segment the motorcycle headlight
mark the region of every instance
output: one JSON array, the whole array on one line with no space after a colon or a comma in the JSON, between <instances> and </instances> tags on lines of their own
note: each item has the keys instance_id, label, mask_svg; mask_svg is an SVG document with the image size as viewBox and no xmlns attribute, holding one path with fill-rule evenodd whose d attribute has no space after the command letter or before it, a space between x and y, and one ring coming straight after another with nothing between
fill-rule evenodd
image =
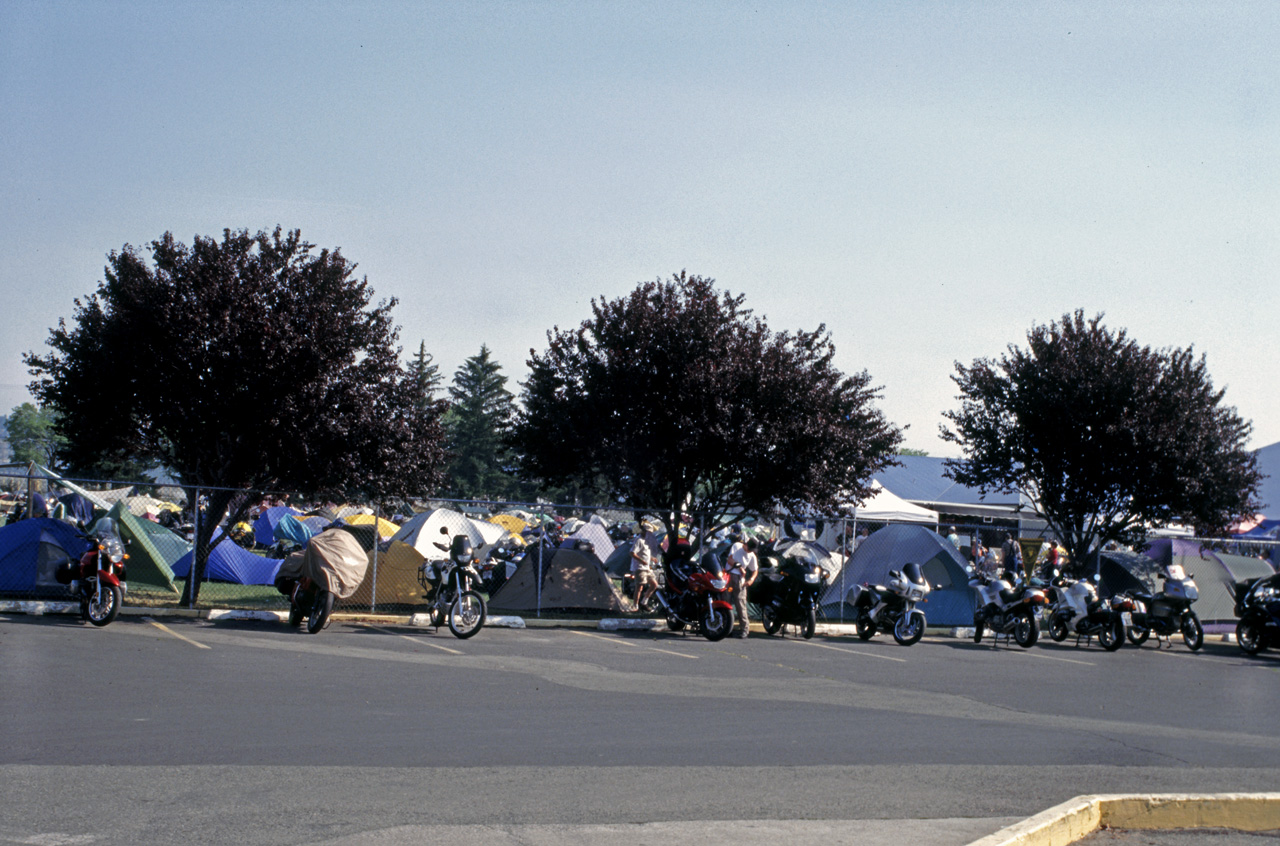
<instances>
[{"instance_id":1,"label":"motorcycle headlight","mask_svg":"<svg viewBox=\"0 0 1280 846\"><path fill-rule=\"evenodd\" d=\"M914 589L909 592L909 599L914 600L918 600L922 598L924 594L924 591L918 589Z\"/></svg>"},{"instance_id":2,"label":"motorcycle headlight","mask_svg":"<svg viewBox=\"0 0 1280 846\"><path fill-rule=\"evenodd\" d=\"M124 558L123 544L113 539L107 541L104 546L103 550L108 559L114 564L119 564Z\"/></svg>"},{"instance_id":3,"label":"motorcycle headlight","mask_svg":"<svg viewBox=\"0 0 1280 846\"><path fill-rule=\"evenodd\" d=\"M722 579L711 579L710 582L711 587L716 590L723 590L726 588L727 584L726 580Z\"/></svg>"},{"instance_id":4,"label":"motorcycle headlight","mask_svg":"<svg viewBox=\"0 0 1280 846\"><path fill-rule=\"evenodd\" d=\"M816 573L807 573L805 576L805 581L809 583L814 584L818 583L821 579L820 574Z\"/></svg>"}]
</instances>

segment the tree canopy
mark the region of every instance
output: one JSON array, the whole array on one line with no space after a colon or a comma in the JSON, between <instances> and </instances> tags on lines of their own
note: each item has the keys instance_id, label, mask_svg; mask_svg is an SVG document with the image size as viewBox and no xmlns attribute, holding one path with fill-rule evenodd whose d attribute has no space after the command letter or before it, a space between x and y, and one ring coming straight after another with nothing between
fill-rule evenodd
<instances>
[{"instance_id":1,"label":"tree canopy","mask_svg":"<svg viewBox=\"0 0 1280 846\"><path fill-rule=\"evenodd\" d=\"M669 280L643 283L622 299L592 301L592 317L573 330L552 329L545 352L532 352L513 440L526 473L550 483L605 481L611 494L635 509L651 509L675 532L684 511L700 511L715 525L731 522L749 511L831 509L869 494L870 475L890 462L902 435L873 405L879 393L866 372L847 377L833 366L834 346L826 330L775 333L744 305L744 296L718 291L712 279L680 273Z\"/></svg>"},{"instance_id":2,"label":"tree canopy","mask_svg":"<svg viewBox=\"0 0 1280 846\"><path fill-rule=\"evenodd\" d=\"M338 250L318 250L296 231L284 233L278 226L273 233L224 230L222 240L197 236L189 248L168 233L149 245L151 263L131 245L109 255L103 283L85 301L76 300L72 326L61 320L48 339L49 355L27 354L34 395L59 414L59 431L67 440L64 452L72 465L90 465L102 455L148 456L171 468L184 485L256 491L288 489L378 496L424 491L438 483L443 460L439 402L422 403L418 382L403 370L391 315L394 299L371 306L373 291ZM199 535L196 578L202 574L209 536L235 494L215 490Z\"/></svg>"},{"instance_id":3,"label":"tree canopy","mask_svg":"<svg viewBox=\"0 0 1280 846\"><path fill-rule=\"evenodd\" d=\"M1242 517L1254 513L1260 476L1254 456L1245 447L1252 427L1222 402L1223 392L1214 388L1203 356L1197 358L1191 349L1154 350L1102 325L1102 314L1090 319L1080 311L1047 325L1036 325L1028 332L1026 349L1010 345L1000 360L978 359L969 366L955 363L961 408L946 413L941 437L962 447L963 460L948 462L947 474L958 482L985 490L1023 493L1062 540L1075 562L1083 562L1092 549L1109 541L1140 545L1149 527L1177 521L1192 524L1202 536L1223 533Z\"/></svg>"},{"instance_id":4,"label":"tree canopy","mask_svg":"<svg viewBox=\"0 0 1280 846\"><path fill-rule=\"evenodd\" d=\"M449 393L452 403L443 419L449 452L448 481L451 491L458 496L481 499L504 498L516 492L517 480L509 471L512 463L511 453L506 441L514 414L514 397L506 388L507 377L501 374L501 368L485 344L478 353L466 359L456 372Z\"/></svg>"},{"instance_id":5,"label":"tree canopy","mask_svg":"<svg viewBox=\"0 0 1280 846\"><path fill-rule=\"evenodd\" d=\"M49 409L37 407L31 403L23 403L13 409L5 422L6 434L12 453L12 460L16 462L35 462L48 467L56 467L56 455L65 441L55 428L56 414Z\"/></svg>"}]
</instances>

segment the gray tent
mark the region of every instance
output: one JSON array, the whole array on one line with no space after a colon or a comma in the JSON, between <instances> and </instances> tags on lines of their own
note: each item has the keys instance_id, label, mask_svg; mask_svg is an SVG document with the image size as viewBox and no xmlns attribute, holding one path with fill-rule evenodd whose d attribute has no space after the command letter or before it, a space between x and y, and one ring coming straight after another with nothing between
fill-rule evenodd
<instances>
[{"instance_id":1,"label":"gray tent","mask_svg":"<svg viewBox=\"0 0 1280 846\"><path fill-rule=\"evenodd\" d=\"M541 580L538 573L539 557L536 553L527 555L520 563L516 571L490 598L490 607L515 611L528 611L538 609L624 611L622 601L602 564L593 557L573 549L559 548L543 559Z\"/></svg>"},{"instance_id":2,"label":"gray tent","mask_svg":"<svg viewBox=\"0 0 1280 846\"><path fill-rule=\"evenodd\" d=\"M1268 563L1256 558L1217 551L1203 546L1198 541L1165 538L1152 541L1145 555L1103 552L1100 557L1101 595L1108 596L1139 583L1150 591L1158 591L1161 585L1154 573L1171 564L1179 564L1195 579L1200 595L1191 608L1203 622L1234 622L1234 600L1228 588L1232 582L1273 575L1274 571ZM1119 572L1121 568L1128 573L1129 581Z\"/></svg>"}]
</instances>

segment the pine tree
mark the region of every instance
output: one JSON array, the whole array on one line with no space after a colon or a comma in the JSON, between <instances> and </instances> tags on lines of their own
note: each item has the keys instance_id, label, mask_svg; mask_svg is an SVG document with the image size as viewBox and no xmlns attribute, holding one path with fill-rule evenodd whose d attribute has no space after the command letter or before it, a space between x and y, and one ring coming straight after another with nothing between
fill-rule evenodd
<instances>
[{"instance_id":1,"label":"pine tree","mask_svg":"<svg viewBox=\"0 0 1280 846\"><path fill-rule=\"evenodd\" d=\"M456 372L449 393L453 403L444 418L451 458L449 469L450 486L456 495L472 498L501 498L514 492L516 481L507 471L512 462L505 440L514 415L514 397L505 387L507 380L485 344L479 353L468 358Z\"/></svg>"},{"instance_id":2,"label":"pine tree","mask_svg":"<svg viewBox=\"0 0 1280 846\"><path fill-rule=\"evenodd\" d=\"M433 356L425 351L425 341L421 341L419 350L407 368L411 377L418 387L420 394L418 402L419 410L426 411L435 401L435 393L442 381L438 366L434 363Z\"/></svg>"}]
</instances>

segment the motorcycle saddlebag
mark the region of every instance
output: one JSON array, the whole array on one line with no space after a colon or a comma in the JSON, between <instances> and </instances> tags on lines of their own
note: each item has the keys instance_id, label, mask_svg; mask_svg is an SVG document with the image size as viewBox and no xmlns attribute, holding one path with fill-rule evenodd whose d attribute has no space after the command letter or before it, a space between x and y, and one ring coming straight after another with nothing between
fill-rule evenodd
<instances>
[{"instance_id":1,"label":"motorcycle saddlebag","mask_svg":"<svg viewBox=\"0 0 1280 846\"><path fill-rule=\"evenodd\" d=\"M78 563L67 561L57 566L54 575L57 582L63 585L69 585L75 579L75 573L79 568Z\"/></svg>"}]
</instances>

